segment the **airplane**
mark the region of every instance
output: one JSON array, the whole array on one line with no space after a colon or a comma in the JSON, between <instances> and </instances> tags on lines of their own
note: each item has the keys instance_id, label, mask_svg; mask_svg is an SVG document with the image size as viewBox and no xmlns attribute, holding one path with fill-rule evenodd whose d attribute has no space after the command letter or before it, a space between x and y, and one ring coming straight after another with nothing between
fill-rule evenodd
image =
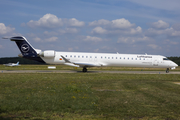
<instances>
[{"instance_id":1,"label":"airplane","mask_svg":"<svg viewBox=\"0 0 180 120\"><path fill-rule=\"evenodd\" d=\"M12 67L17 66L21 66L19 64L19 60L17 63L13 63L3 64L3 65Z\"/></svg>"},{"instance_id":2,"label":"airplane","mask_svg":"<svg viewBox=\"0 0 180 120\"><path fill-rule=\"evenodd\" d=\"M15 41L18 47L21 52L22 53L18 56L21 57L32 60L38 61L43 63L52 64L62 64L74 67L81 67L83 72L87 72L87 68L92 67L103 67L110 66L129 67L141 67L146 68L144 67L153 68L166 68L166 73L168 73L170 68L175 69L178 65L164 56L158 55L138 54L123 54L115 53L117 54L103 53L95 53L75 52L62 52L51 50L47 50L43 51L38 49L36 49L29 43L25 37L21 36L15 36L17 37L5 38L3 39L10 39L11 41Z\"/></svg>"}]
</instances>

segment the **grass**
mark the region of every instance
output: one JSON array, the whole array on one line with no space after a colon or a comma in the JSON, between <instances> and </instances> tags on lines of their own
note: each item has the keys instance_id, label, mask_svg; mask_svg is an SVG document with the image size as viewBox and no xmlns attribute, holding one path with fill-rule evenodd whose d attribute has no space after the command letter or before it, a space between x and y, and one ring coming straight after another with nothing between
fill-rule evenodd
<instances>
[{"instance_id":1,"label":"grass","mask_svg":"<svg viewBox=\"0 0 180 120\"><path fill-rule=\"evenodd\" d=\"M166 74L149 75L147 74L118 74L96 73L32 73L6 74L0 73L0 119L4 120L35 119L37 120L50 119L56 120L61 119L134 119L132 120L140 119L144 120L153 119L180 119L180 86L174 83L180 82L180 75Z\"/></svg>"}]
</instances>

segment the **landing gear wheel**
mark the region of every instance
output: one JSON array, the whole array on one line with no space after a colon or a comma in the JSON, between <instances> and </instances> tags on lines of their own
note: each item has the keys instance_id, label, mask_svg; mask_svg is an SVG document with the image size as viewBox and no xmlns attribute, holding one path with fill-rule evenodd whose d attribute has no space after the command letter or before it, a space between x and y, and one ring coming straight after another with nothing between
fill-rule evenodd
<instances>
[{"instance_id":1,"label":"landing gear wheel","mask_svg":"<svg viewBox=\"0 0 180 120\"><path fill-rule=\"evenodd\" d=\"M82 72L83 70L83 72L87 72L87 68L83 68Z\"/></svg>"},{"instance_id":2,"label":"landing gear wheel","mask_svg":"<svg viewBox=\"0 0 180 120\"><path fill-rule=\"evenodd\" d=\"M169 73L169 68L167 68L166 73Z\"/></svg>"}]
</instances>

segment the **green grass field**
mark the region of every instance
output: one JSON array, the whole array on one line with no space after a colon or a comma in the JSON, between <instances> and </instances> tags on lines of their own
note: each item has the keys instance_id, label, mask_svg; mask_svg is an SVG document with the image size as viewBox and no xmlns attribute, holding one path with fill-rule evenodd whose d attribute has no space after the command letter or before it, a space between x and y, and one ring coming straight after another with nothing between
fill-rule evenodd
<instances>
[{"instance_id":1,"label":"green grass field","mask_svg":"<svg viewBox=\"0 0 180 120\"><path fill-rule=\"evenodd\" d=\"M134 120L139 119L143 120L160 119L180 119L180 84L180 75L176 74L121 74L99 73L23 73L13 74L15 73L8 74L0 73L0 120L21 120L23 119L43 120L76 119L130 119ZM39 70L42 66L36 66Z\"/></svg>"}]
</instances>

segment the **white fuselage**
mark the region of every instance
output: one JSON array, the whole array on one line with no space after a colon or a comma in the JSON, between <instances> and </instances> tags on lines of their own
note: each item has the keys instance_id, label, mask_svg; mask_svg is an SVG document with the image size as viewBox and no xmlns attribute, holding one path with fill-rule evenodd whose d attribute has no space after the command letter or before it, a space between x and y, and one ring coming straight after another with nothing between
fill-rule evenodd
<instances>
[{"instance_id":1,"label":"white fuselage","mask_svg":"<svg viewBox=\"0 0 180 120\"><path fill-rule=\"evenodd\" d=\"M177 67L177 64L169 60L165 57L160 55L149 55L143 54L145 55L139 54L118 54L98 53L92 53L74 52L55 52L55 57L51 57L45 58L47 57L41 57L46 63L51 64L63 64L72 66L73 65L66 62L62 57L62 56L73 63L77 64L75 65L74 66L77 67L83 67L87 64L88 64L95 65L91 67L111 66L115 66L132 67L148 67L167 68L172 68ZM88 66L86 67L90 67L92 66Z\"/></svg>"}]
</instances>

